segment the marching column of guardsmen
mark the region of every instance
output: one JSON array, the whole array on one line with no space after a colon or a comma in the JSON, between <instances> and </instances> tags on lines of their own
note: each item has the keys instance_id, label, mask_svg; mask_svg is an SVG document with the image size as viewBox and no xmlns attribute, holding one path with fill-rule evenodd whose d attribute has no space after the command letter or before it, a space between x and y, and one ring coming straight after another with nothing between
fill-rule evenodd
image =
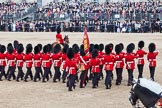
<instances>
[{"instance_id":1,"label":"marching column of guardsmen","mask_svg":"<svg viewBox=\"0 0 162 108\"><path fill-rule=\"evenodd\" d=\"M102 44L91 44L88 52L84 51L84 45L80 45L80 48L77 44L73 44L72 49L68 44L61 45L63 44L57 44L53 46L49 44L42 46L40 43L33 47L30 43L26 45L25 50L23 44L15 40L13 44L9 43L6 48L4 45L0 45L0 80L1 82L4 76L10 82L12 78L18 82L21 79L27 82L29 78L35 82L42 80L42 82L49 81L53 75L53 83L62 80L63 84L65 81L69 91L75 88L77 82L80 81L79 86L81 88L85 88L89 81L92 80L92 88L98 88L100 80L105 79L104 83L106 89L110 89L112 85L112 81L114 77L114 68L116 72L116 85L120 85L124 76L122 75L124 66L125 66L128 73L128 81L127 85L130 86L133 80L134 74L134 70L137 64L138 74L138 78L143 78L143 70L145 62L144 56L147 56L147 61L149 62L150 78L154 81L154 77L156 65L156 58L159 52L156 50L156 46L154 43L150 43L148 47L148 52L144 51L143 49L145 45L144 41L139 41L138 45L138 49L135 53L135 44L133 43L128 44L126 48L126 52L123 51L124 45L120 43L114 46L112 43L106 45ZM35 73L31 71L33 66L35 69ZM7 66L8 68L7 72L4 71ZM51 68L54 68L54 72L51 71ZM26 68L26 70L23 70L24 65ZM136 58L138 63L135 63ZM18 72L15 71L17 67Z\"/></svg>"}]
</instances>

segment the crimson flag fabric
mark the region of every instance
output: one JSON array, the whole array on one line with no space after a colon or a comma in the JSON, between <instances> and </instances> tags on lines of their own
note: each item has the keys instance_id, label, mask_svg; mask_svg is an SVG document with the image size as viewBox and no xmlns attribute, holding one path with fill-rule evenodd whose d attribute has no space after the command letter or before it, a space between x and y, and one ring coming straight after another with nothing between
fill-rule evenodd
<instances>
[{"instance_id":1,"label":"crimson flag fabric","mask_svg":"<svg viewBox=\"0 0 162 108\"><path fill-rule=\"evenodd\" d=\"M84 35L83 40L84 50L87 54L88 53L90 45L89 39L86 27L84 27Z\"/></svg>"}]
</instances>

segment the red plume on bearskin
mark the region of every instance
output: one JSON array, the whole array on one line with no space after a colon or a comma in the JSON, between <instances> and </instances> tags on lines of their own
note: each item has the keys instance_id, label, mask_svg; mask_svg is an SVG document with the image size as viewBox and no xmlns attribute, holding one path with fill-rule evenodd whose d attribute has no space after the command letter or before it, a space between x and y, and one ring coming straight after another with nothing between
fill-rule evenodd
<instances>
[{"instance_id":1,"label":"red plume on bearskin","mask_svg":"<svg viewBox=\"0 0 162 108\"><path fill-rule=\"evenodd\" d=\"M154 52L156 49L156 45L154 43L150 43L148 48L149 50L149 52Z\"/></svg>"}]
</instances>

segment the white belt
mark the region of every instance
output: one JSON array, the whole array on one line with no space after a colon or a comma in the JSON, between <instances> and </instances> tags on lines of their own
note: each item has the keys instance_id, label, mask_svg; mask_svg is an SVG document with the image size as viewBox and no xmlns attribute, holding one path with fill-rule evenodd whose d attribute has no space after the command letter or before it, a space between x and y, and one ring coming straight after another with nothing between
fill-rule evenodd
<instances>
[{"instance_id":1,"label":"white belt","mask_svg":"<svg viewBox=\"0 0 162 108\"><path fill-rule=\"evenodd\" d=\"M5 59L0 59L0 61L5 61Z\"/></svg>"},{"instance_id":2,"label":"white belt","mask_svg":"<svg viewBox=\"0 0 162 108\"><path fill-rule=\"evenodd\" d=\"M109 63L104 63L107 64L113 64L113 62L107 62Z\"/></svg>"},{"instance_id":3,"label":"white belt","mask_svg":"<svg viewBox=\"0 0 162 108\"><path fill-rule=\"evenodd\" d=\"M149 59L150 63L152 61L156 61L156 59Z\"/></svg>"},{"instance_id":4,"label":"white belt","mask_svg":"<svg viewBox=\"0 0 162 108\"><path fill-rule=\"evenodd\" d=\"M72 67L71 67L70 66L69 71L71 74L71 70L76 68Z\"/></svg>"},{"instance_id":5,"label":"white belt","mask_svg":"<svg viewBox=\"0 0 162 108\"><path fill-rule=\"evenodd\" d=\"M54 60L54 62L61 61L59 60Z\"/></svg>"},{"instance_id":6,"label":"white belt","mask_svg":"<svg viewBox=\"0 0 162 108\"><path fill-rule=\"evenodd\" d=\"M32 60L27 60L29 61L24 61L27 62L32 62Z\"/></svg>"},{"instance_id":7,"label":"white belt","mask_svg":"<svg viewBox=\"0 0 162 108\"><path fill-rule=\"evenodd\" d=\"M99 65L97 66L91 66L94 68L99 67Z\"/></svg>"},{"instance_id":8,"label":"white belt","mask_svg":"<svg viewBox=\"0 0 162 108\"><path fill-rule=\"evenodd\" d=\"M8 62L11 62L16 60L8 60Z\"/></svg>"},{"instance_id":9,"label":"white belt","mask_svg":"<svg viewBox=\"0 0 162 108\"><path fill-rule=\"evenodd\" d=\"M23 60L17 60L17 62L23 62Z\"/></svg>"},{"instance_id":10,"label":"white belt","mask_svg":"<svg viewBox=\"0 0 162 108\"><path fill-rule=\"evenodd\" d=\"M34 60L34 62L42 62L39 60Z\"/></svg>"},{"instance_id":11,"label":"white belt","mask_svg":"<svg viewBox=\"0 0 162 108\"><path fill-rule=\"evenodd\" d=\"M136 58L139 60L144 59L143 57L138 57L140 58Z\"/></svg>"},{"instance_id":12,"label":"white belt","mask_svg":"<svg viewBox=\"0 0 162 108\"><path fill-rule=\"evenodd\" d=\"M127 64L132 63L134 63L134 61L129 61L131 62L127 62Z\"/></svg>"},{"instance_id":13,"label":"white belt","mask_svg":"<svg viewBox=\"0 0 162 108\"><path fill-rule=\"evenodd\" d=\"M120 63L124 61L116 61L116 63Z\"/></svg>"},{"instance_id":14,"label":"white belt","mask_svg":"<svg viewBox=\"0 0 162 108\"><path fill-rule=\"evenodd\" d=\"M41 62L49 62L49 60L44 60Z\"/></svg>"}]
</instances>

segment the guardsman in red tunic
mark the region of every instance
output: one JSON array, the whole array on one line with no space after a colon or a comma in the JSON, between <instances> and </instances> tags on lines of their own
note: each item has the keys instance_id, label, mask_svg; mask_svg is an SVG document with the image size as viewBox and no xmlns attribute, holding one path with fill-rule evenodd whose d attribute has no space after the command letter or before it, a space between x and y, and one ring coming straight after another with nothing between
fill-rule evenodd
<instances>
[{"instance_id":1,"label":"guardsman in red tunic","mask_svg":"<svg viewBox=\"0 0 162 108\"><path fill-rule=\"evenodd\" d=\"M135 68L135 63L134 58L135 60L136 56L133 52L133 51L135 47L136 46L132 43L130 43L127 47L127 49L126 47L127 52L125 56L126 68L128 72L128 82L127 86L131 86L133 79L133 72Z\"/></svg>"},{"instance_id":2,"label":"guardsman in red tunic","mask_svg":"<svg viewBox=\"0 0 162 108\"><path fill-rule=\"evenodd\" d=\"M154 82L154 76L156 65L156 57L159 53L159 52L154 50L156 50L156 45L154 43L150 43L148 47L149 51L148 56L147 54L147 59L149 62L150 76L150 77Z\"/></svg>"},{"instance_id":3,"label":"guardsman in red tunic","mask_svg":"<svg viewBox=\"0 0 162 108\"><path fill-rule=\"evenodd\" d=\"M75 90L75 83L76 75L77 71L76 71L78 67L78 66L77 62L73 59L74 55L73 49L71 48L69 48L67 54L68 59L66 60L65 64L66 70L67 68L68 78L67 84L68 86L68 90L71 91L72 91L72 86Z\"/></svg>"},{"instance_id":4,"label":"guardsman in red tunic","mask_svg":"<svg viewBox=\"0 0 162 108\"><path fill-rule=\"evenodd\" d=\"M48 48L48 53L50 56L51 57L52 56L52 52L51 54L52 49L52 45L51 44L47 44ZM52 73L51 69L53 61L52 58L51 58L50 59L50 65L51 63L50 68L49 74L52 79Z\"/></svg>"},{"instance_id":5,"label":"guardsman in red tunic","mask_svg":"<svg viewBox=\"0 0 162 108\"><path fill-rule=\"evenodd\" d=\"M3 45L1 45L0 48L0 73L1 71L0 77L0 81L2 81L2 76L4 76L7 80L7 75L5 73L6 59L6 53L5 55L6 47Z\"/></svg>"},{"instance_id":6,"label":"guardsman in red tunic","mask_svg":"<svg viewBox=\"0 0 162 108\"><path fill-rule=\"evenodd\" d=\"M42 57L42 44L37 44L37 45L39 48L39 52L41 56ZM43 71L41 66L40 69L41 67L40 73L43 78ZM41 79L40 75L39 74L39 79ZM41 57L41 61L42 59ZM42 64L41 63L41 65L42 65Z\"/></svg>"},{"instance_id":7,"label":"guardsman in red tunic","mask_svg":"<svg viewBox=\"0 0 162 108\"><path fill-rule=\"evenodd\" d=\"M32 52L33 48L31 44L28 44L26 47L26 53L24 57L24 59L26 63L27 72L26 73L24 79L25 82L27 82L28 75L30 75L31 80L33 80L33 76L31 68L32 68L33 60L32 62L33 57L33 53Z\"/></svg>"},{"instance_id":8,"label":"guardsman in red tunic","mask_svg":"<svg viewBox=\"0 0 162 108\"><path fill-rule=\"evenodd\" d=\"M58 43L63 45L64 43L62 36L60 33L61 33L61 29L58 25L57 30L56 39L56 43L57 41Z\"/></svg>"},{"instance_id":9,"label":"guardsman in red tunic","mask_svg":"<svg viewBox=\"0 0 162 108\"><path fill-rule=\"evenodd\" d=\"M100 60L100 74L99 79L101 76L102 80L104 78L102 70L103 70L103 61L104 51L103 53L104 46L105 45L101 44L99 46L98 56Z\"/></svg>"},{"instance_id":10,"label":"guardsman in red tunic","mask_svg":"<svg viewBox=\"0 0 162 108\"><path fill-rule=\"evenodd\" d=\"M7 78L8 81L12 81L11 80L12 75L14 78L13 74L14 75L15 59L15 55L13 51L14 51L14 48L12 46L8 46L7 48L8 54L6 56L8 62L9 68L8 73L9 71Z\"/></svg>"},{"instance_id":11,"label":"guardsman in red tunic","mask_svg":"<svg viewBox=\"0 0 162 108\"><path fill-rule=\"evenodd\" d=\"M122 76L123 69L124 65L124 59L123 61L124 56L124 53L120 52L122 51L122 46L119 44L118 43L115 47L115 51L116 53L115 58L115 62L116 74L117 78L116 81L116 85L120 85L121 84Z\"/></svg>"},{"instance_id":12,"label":"guardsman in red tunic","mask_svg":"<svg viewBox=\"0 0 162 108\"><path fill-rule=\"evenodd\" d=\"M33 57L34 61L35 73L34 78L34 82L37 82L37 77L40 81L40 77L41 65L41 55L39 51L40 51L39 48L39 46L35 46L34 49L34 56Z\"/></svg>"},{"instance_id":13,"label":"guardsman in red tunic","mask_svg":"<svg viewBox=\"0 0 162 108\"><path fill-rule=\"evenodd\" d=\"M106 75L105 82L106 89L110 89L112 85L111 82L112 78L111 80L112 73L114 66L114 57L115 56L111 55L112 51L112 49L110 45L111 44L109 44L105 46L105 50L104 61L103 60L104 66L104 70L106 71Z\"/></svg>"},{"instance_id":14,"label":"guardsman in red tunic","mask_svg":"<svg viewBox=\"0 0 162 108\"><path fill-rule=\"evenodd\" d=\"M89 58L90 57L86 56L85 50L84 52L84 48L80 48L80 53L79 60L79 64L80 68L79 66L81 72L80 77L80 88L84 88L86 86L87 82L86 82L88 78L87 77L89 65L88 61L89 63Z\"/></svg>"},{"instance_id":15,"label":"guardsman in red tunic","mask_svg":"<svg viewBox=\"0 0 162 108\"><path fill-rule=\"evenodd\" d=\"M16 40L15 39L13 43L14 49L14 53L16 56L17 53L19 42ZM16 79L15 73L13 77L15 78L13 79ZM16 69L16 63L15 66L14 73Z\"/></svg>"},{"instance_id":16,"label":"guardsman in red tunic","mask_svg":"<svg viewBox=\"0 0 162 108\"><path fill-rule=\"evenodd\" d=\"M144 62L144 55L148 54L142 49L144 46L144 41L139 41L138 45L138 49L136 53L138 61L137 65L139 74L138 77L138 78L142 78L143 76L142 77L143 72Z\"/></svg>"},{"instance_id":17,"label":"guardsman in red tunic","mask_svg":"<svg viewBox=\"0 0 162 108\"><path fill-rule=\"evenodd\" d=\"M62 55L61 48L60 44L57 44L54 48L53 52L54 52L51 57L53 61L54 69L55 71L53 79L53 82L58 82L56 80L58 79L60 81L61 72L60 71L61 61Z\"/></svg>"},{"instance_id":18,"label":"guardsman in red tunic","mask_svg":"<svg viewBox=\"0 0 162 108\"><path fill-rule=\"evenodd\" d=\"M42 61L42 65L44 69L44 73L42 82L46 82L45 80L46 78L48 82L49 79L49 76L48 76L50 69L51 66L50 59L51 58L49 54L48 53L48 47L46 44L43 48Z\"/></svg>"},{"instance_id":19,"label":"guardsman in red tunic","mask_svg":"<svg viewBox=\"0 0 162 108\"><path fill-rule=\"evenodd\" d=\"M95 48L92 52L92 58L89 63L92 68L92 71L91 69L93 76L92 84L93 84L92 88L97 88L98 86L99 79L100 67L99 69L100 63L100 59L98 57L98 50L96 49Z\"/></svg>"},{"instance_id":20,"label":"guardsman in red tunic","mask_svg":"<svg viewBox=\"0 0 162 108\"><path fill-rule=\"evenodd\" d=\"M62 71L63 71L62 77L62 81L64 84L67 76L66 67L65 69L65 64L67 57L67 51L69 47L69 45L65 44L63 48L63 49L62 53L63 51L62 58L62 65L61 63L62 67Z\"/></svg>"},{"instance_id":21,"label":"guardsman in red tunic","mask_svg":"<svg viewBox=\"0 0 162 108\"><path fill-rule=\"evenodd\" d=\"M24 52L23 54L24 48L22 44L19 44L17 49L16 60L18 71L18 72L17 76L16 81L19 82L19 78L21 78L23 80L24 75L22 67L23 67L24 61Z\"/></svg>"}]
</instances>

